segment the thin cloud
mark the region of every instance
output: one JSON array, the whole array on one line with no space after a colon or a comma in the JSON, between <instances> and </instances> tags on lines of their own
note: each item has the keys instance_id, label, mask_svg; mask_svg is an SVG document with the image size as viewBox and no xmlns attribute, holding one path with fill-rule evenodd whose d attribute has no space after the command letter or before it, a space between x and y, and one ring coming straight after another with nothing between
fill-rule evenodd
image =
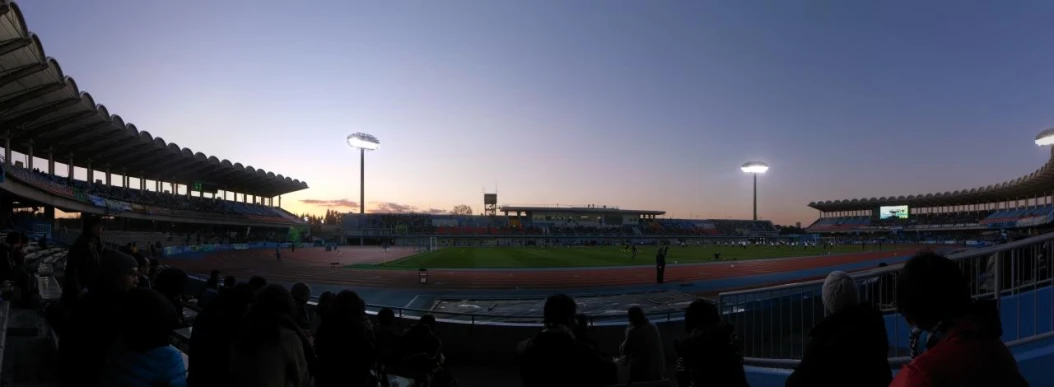
<instances>
[{"instance_id":1,"label":"thin cloud","mask_svg":"<svg viewBox=\"0 0 1054 387\"><path fill-rule=\"evenodd\" d=\"M319 199L301 199L300 201L301 203L320 207L337 208L348 208L355 209L359 208L359 204L354 201L346 199L335 199L331 200Z\"/></svg>"},{"instance_id":2,"label":"thin cloud","mask_svg":"<svg viewBox=\"0 0 1054 387\"><path fill-rule=\"evenodd\" d=\"M411 205L402 204L393 202L370 202L373 204L373 208L368 211L372 213L397 213L401 214L412 213L443 214L448 212L445 210L433 208L424 209Z\"/></svg>"}]
</instances>

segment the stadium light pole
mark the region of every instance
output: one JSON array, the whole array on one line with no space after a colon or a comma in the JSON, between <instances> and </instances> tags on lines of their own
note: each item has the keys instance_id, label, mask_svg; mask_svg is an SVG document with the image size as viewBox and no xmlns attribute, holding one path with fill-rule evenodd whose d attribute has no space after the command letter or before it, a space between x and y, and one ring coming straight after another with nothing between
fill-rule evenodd
<instances>
[{"instance_id":1,"label":"stadium light pole","mask_svg":"<svg viewBox=\"0 0 1054 387\"><path fill-rule=\"evenodd\" d=\"M1050 128L1040 132L1035 139L1035 144L1038 146L1054 146L1054 128ZM1054 152L1054 147L1052 147L1052 152Z\"/></svg>"},{"instance_id":2,"label":"stadium light pole","mask_svg":"<svg viewBox=\"0 0 1054 387\"><path fill-rule=\"evenodd\" d=\"M375 136L368 134L359 132L347 136L346 140L348 145L352 148L360 151L360 214L364 214L365 207L364 194L364 158L365 151L373 151L378 149L380 145L379 141ZM360 245L364 245L363 237L360 235Z\"/></svg>"},{"instance_id":3,"label":"stadium light pole","mask_svg":"<svg viewBox=\"0 0 1054 387\"><path fill-rule=\"evenodd\" d=\"M753 220L758 221L757 208L757 175L766 173L769 167L766 163L759 161L750 161L742 165L741 170L745 173L753 174Z\"/></svg>"}]
</instances>

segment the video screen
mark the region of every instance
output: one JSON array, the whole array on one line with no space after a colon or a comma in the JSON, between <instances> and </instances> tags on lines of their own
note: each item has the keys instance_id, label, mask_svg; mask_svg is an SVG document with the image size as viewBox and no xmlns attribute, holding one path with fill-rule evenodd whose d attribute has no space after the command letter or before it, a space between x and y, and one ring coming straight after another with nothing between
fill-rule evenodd
<instances>
[{"instance_id":1,"label":"video screen","mask_svg":"<svg viewBox=\"0 0 1054 387\"><path fill-rule=\"evenodd\" d=\"M879 212L879 219L885 219L892 218L907 219L909 215L909 207L905 205L899 206L884 206L880 207Z\"/></svg>"}]
</instances>

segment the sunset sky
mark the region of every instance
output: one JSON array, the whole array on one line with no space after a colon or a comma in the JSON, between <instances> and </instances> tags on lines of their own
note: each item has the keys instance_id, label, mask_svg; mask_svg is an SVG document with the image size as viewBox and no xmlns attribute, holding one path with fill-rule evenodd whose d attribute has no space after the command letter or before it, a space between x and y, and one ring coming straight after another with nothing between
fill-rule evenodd
<instances>
[{"instance_id":1,"label":"sunset sky","mask_svg":"<svg viewBox=\"0 0 1054 387\"><path fill-rule=\"evenodd\" d=\"M40 0L19 2L29 27L81 89L140 129L200 152L307 181L313 188L283 197L283 207L294 212L351 211L359 196L358 157L343 141L349 133L363 131L379 137L382 147L366 156L367 210L447 210L461 203L482 211L482 190L497 190L502 204L593 204L663 210L673 217L750 218L751 179L738 170L743 162L758 159L772 166L759 180L759 216L782 224L811 223L819 213L805 206L809 201L950 191L1001 182L1035 171L1049 154L1031 143L1036 133L1054 125L1054 22L1054 1L1027 0L1008 5L991 1L590 1L586 0L298 1L244 0L182 1L102 0L92 1Z\"/></svg>"}]
</instances>

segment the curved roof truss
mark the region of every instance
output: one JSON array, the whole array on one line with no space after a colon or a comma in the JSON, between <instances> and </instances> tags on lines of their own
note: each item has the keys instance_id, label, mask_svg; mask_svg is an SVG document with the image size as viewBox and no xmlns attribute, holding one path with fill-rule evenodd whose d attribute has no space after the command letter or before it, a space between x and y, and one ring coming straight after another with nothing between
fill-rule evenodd
<instances>
[{"instance_id":1,"label":"curved roof truss","mask_svg":"<svg viewBox=\"0 0 1054 387\"><path fill-rule=\"evenodd\" d=\"M108 111L106 107L95 102L91 95L79 89L74 79L65 75L57 61L46 56L40 40L28 30L21 11L16 4L8 0L0 0L0 130L6 130L13 150L27 154L33 146L38 155L50 150L58 162L67 162L71 156L75 165L102 170L108 167L115 173L121 172L150 179L189 184L199 181L215 184L221 189L267 197L272 197L308 188L305 182L204 154L154 136Z\"/></svg>"}]
</instances>

